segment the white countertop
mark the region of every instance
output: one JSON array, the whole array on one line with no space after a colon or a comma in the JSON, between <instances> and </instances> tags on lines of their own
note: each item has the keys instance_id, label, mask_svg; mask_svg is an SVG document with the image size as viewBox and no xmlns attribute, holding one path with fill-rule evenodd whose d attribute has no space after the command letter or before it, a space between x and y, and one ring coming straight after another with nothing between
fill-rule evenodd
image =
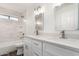
<instances>
[{"instance_id":1,"label":"white countertop","mask_svg":"<svg viewBox=\"0 0 79 59\"><path fill-rule=\"evenodd\" d=\"M0 43L0 55L6 54L17 49L18 46L22 46L23 44L22 40L18 40L16 41L4 42Z\"/></svg>"},{"instance_id":2,"label":"white countertop","mask_svg":"<svg viewBox=\"0 0 79 59\"><path fill-rule=\"evenodd\" d=\"M79 49L79 39L62 39L61 37L61 39L57 37L55 37L51 36L53 37L39 35L35 36L37 35L27 35L26 37L34 38L34 39L43 41L51 43L54 43L66 46Z\"/></svg>"}]
</instances>

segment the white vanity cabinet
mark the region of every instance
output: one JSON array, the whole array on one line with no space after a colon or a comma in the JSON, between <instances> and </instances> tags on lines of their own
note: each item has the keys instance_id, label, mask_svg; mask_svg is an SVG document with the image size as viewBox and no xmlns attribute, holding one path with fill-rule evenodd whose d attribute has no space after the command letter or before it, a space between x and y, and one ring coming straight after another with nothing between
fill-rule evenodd
<instances>
[{"instance_id":1,"label":"white vanity cabinet","mask_svg":"<svg viewBox=\"0 0 79 59\"><path fill-rule=\"evenodd\" d=\"M42 46L42 42L37 40L35 40L32 38L25 38L24 41L25 42L24 47L24 55L27 56L42 56L42 50L43 50Z\"/></svg>"},{"instance_id":2,"label":"white vanity cabinet","mask_svg":"<svg viewBox=\"0 0 79 59\"><path fill-rule=\"evenodd\" d=\"M31 47L32 47L31 43L31 39L29 38L24 38L24 56L32 56L32 51Z\"/></svg>"},{"instance_id":3,"label":"white vanity cabinet","mask_svg":"<svg viewBox=\"0 0 79 59\"><path fill-rule=\"evenodd\" d=\"M77 3L68 3L66 4L62 4L62 5L55 8L55 14L56 26L56 30L77 30L79 27L78 22L79 22L78 18L79 20L78 16L79 12L79 4Z\"/></svg>"},{"instance_id":4,"label":"white vanity cabinet","mask_svg":"<svg viewBox=\"0 0 79 59\"><path fill-rule=\"evenodd\" d=\"M44 42L43 45L43 56L79 56L79 50L76 50L76 49L65 46L60 45L52 43Z\"/></svg>"},{"instance_id":5,"label":"white vanity cabinet","mask_svg":"<svg viewBox=\"0 0 79 59\"><path fill-rule=\"evenodd\" d=\"M36 38L26 37L28 38L24 38L24 56L79 56L79 49L77 48L72 47L64 45L62 45L58 43L47 41L43 40L39 40L39 38L35 39ZM53 39L52 38L52 40L53 40ZM64 41L63 40L63 42L64 42ZM74 42L73 41L73 43L74 43Z\"/></svg>"}]
</instances>

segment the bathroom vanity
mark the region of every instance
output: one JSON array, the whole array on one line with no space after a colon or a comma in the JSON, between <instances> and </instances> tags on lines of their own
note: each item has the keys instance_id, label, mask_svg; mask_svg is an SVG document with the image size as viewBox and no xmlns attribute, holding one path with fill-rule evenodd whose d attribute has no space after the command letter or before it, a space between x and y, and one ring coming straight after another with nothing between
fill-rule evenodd
<instances>
[{"instance_id":1,"label":"bathroom vanity","mask_svg":"<svg viewBox=\"0 0 79 59\"><path fill-rule=\"evenodd\" d=\"M31 35L27 35L24 39L24 56L79 56L79 47L78 43L79 45L79 40L75 39L62 39L54 37L50 37L38 35L38 36Z\"/></svg>"},{"instance_id":2,"label":"bathroom vanity","mask_svg":"<svg viewBox=\"0 0 79 59\"><path fill-rule=\"evenodd\" d=\"M40 35L26 35L24 38L24 55L27 56L79 56L79 39L74 38L76 39L66 38L64 37L66 36L59 38L61 37L56 37L52 36L48 37L48 33L46 36ZM55 7L54 12L55 19L52 19L55 20L55 24L52 25L53 22L51 22L53 20L49 17L47 19L45 18L45 15L49 15L45 13L43 14L44 16L44 18L42 19L38 17L36 17L36 20L40 20L38 19L44 20L44 27L46 26L46 28L43 30L40 31L45 32L45 29L49 30L48 31L49 33L51 29L49 27L53 28L51 27L55 26L54 29L56 31L60 31L58 32L63 31L62 33L65 34L64 31L65 29L65 31L69 31L74 30L72 31L78 30L79 26L79 22L78 24L79 20L78 14L79 12L79 4L75 4L73 3L69 4L65 3L67 4L63 4L60 6ZM39 24L38 22L40 21L36 21L37 24ZM52 24L48 24L48 21L51 23ZM39 27L40 26L40 27L40 29L43 25L41 27L40 25L38 26L36 27ZM52 20L50 21L49 21L50 18ZM46 20L47 20L48 20L47 23L46 22ZM43 24L42 20L41 23ZM47 26L45 25L47 24ZM49 9L50 11L50 8ZM38 29L39 31L39 28Z\"/></svg>"}]
</instances>

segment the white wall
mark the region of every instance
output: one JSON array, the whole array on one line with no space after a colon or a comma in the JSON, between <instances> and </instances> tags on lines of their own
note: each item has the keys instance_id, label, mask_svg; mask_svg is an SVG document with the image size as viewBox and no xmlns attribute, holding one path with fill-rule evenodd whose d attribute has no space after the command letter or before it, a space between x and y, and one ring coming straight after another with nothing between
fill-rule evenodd
<instances>
[{"instance_id":1,"label":"white wall","mask_svg":"<svg viewBox=\"0 0 79 59\"><path fill-rule=\"evenodd\" d=\"M34 8L28 8L25 13L24 24L24 28L25 34L34 34L35 28L35 20L33 10L34 12Z\"/></svg>"},{"instance_id":2,"label":"white wall","mask_svg":"<svg viewBox=\"0 0 79 59\"><path fill-rule=\"evenodd\" d=\"M47 4L49 5L45 5L45 9L44 18L44 32L49 33L57 33L57 31L55 29L55 22L54 13L54 9L52 4Z\"/></svg>"},{"instance_id":3,"label":"white wall","mask_svg":"<svg viewBox=\"0 0 79 59\"><path fill-rule=\"evenodd\" d=\"M11 41L18 40L17 36L18 34L18 29L17 31L18 27L18 22L14 21L4 21L0 20L0 42L6 42Z\"/></svg>"}]
</instances>

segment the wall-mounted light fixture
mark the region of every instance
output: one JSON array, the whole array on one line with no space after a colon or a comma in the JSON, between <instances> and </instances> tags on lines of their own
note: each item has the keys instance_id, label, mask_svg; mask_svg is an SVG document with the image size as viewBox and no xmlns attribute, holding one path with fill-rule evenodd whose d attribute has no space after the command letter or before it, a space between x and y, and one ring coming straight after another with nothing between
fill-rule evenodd
<instances>
[{"instance_id":1,"label":"wall-mounted light fixture","mask_svg":"<svg viewBox=\"0 0 79 59\"><path fill-rule=\"evenodd\" d=\"M38 15L45 12L45 7L43 6L40 7L40 5L38 8L34 9L34 14L37 15Z\"/></svg>"}]
</instances>

